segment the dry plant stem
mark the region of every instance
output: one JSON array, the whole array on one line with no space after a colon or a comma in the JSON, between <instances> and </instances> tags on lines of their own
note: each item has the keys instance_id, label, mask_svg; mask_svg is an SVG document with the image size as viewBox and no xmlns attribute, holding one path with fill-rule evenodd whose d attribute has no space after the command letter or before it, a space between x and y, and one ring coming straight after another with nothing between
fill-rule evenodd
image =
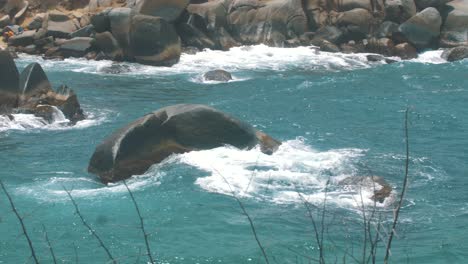
<instances>
[{"instance_id":1,"label":"dry plant stem","mask_svg":"<svg viewBox=\"0 0 468 264\"><path fill-rule=\"evenodd\" d=\"M71 194L71 192L64 187L64 189L71 201L75 208L75 211L76 213L79 217L84 226L85 226L98 241L100 245L105 251L112 263L117 263L117 262L110 252L108 248L107 248L102 240L99 236L91 227L86 221L82 215L75 200L74 199Z\"/></svg>"},{"instance_id":2,"label":"dry plant stem","mask_svg":"<svg viewBox=\"0 0 468 264\"><path fill-rule=\"evenodd\" d=\"M319 233L316 222L314 218L313 213L310 207L310 204L296 188L296 191L300 198L303 202L306 209L308 213L309 219L310 219L314 229L315 237L317 245L319 248L319 250L321 250L322 246L321 241L319 235ZM319 253L319 263L324 263L323 255L320 251Z\"/></svg>"},{"instance_id":3,"label":"dry plant stem","mask_svg":"<svg viewBox=\"0 0 468 264\"><path fill-rule=\"evenodd\" d=\"M148 239L148 235L145 230L144 221L142 216L138 205L134 196L132 192L128 186L125 180L123 180L123 182L127 190L130 195L132 201L137 212L140 222L140 227L144 237L147 253L147 255L151 264L152 264L156 263L153 258L152 256L150 247Z\"/></svg>"},{"instance_id":4,"label":"dry plant stem","mask_svg":"<svg viewBox=\"0 0 468 264\"><path fill-rule=\"evenodd\" d=\"M23 218L19 215L19 213L16 208L12 199L6 188L1 180L0 181L0 185L8 199L11 207L19 222L22 228L24 236L26 237L31 253L31 255L35 263L39 263L38 259L35 252L32 242L24 224Z\"/></svg>"},{"instance_id":5,"label":"dry plant stem","mask_svg":"<svg viewBox=\"0 0 468 264\"><path fill-rule=\"evenodd\" d=\"M258 237L255 226L252 219L251 218L242 202L237 196L233 190L232 187L225 177L217 170L213 168L228 186L231 192L231 193L239 205L239 206L248 220L253 234L256 241L261 251L265 261L268 264L270 263L268 257L264 248Z\"/></svg>"},{"instance_id":6,"label":"dry plant stem","mask_svg":"<svg viewBox=\"0 0 468 264\"><path fill-rule=\"evenodd\" d=\"M388 240L384 262L386 264L388 263L388 261L390 253L391 245L397 224L400 211L403 204L404 198L406 191L408 183L409 161L409 139L408 126L409 120L408 122L409 109L406 109L405 114L405 125L406 157L405 170L405 174L402 191L401 192L399 201L397 207L395 208L395 212L394 219Z\"/></svg>"},{"instance_id":7,"label":"dry plant stem","mask_svg":"<svg viewBox=\"0 0 468 264\"><path fill-rule=\"evenodd\" d=\"M52 257L53 259L53 263L56 264L57 264L57 262L56 257L54 253L53 248L49 239L47 231L44 225L42 225L44 234L45 234L45 238L49 249Z\"/></svg>"},{"instance_id":8,"label":"dry plant stem","mask_svg":"<svg viewBox=\"0 0 468 264\"><path fill-rule=\"evenodd\" d=\"M328 191L328 187L330 182L329 178L326 183L325 190L325 195L323 203L322 213L321 224L321 231L320 246L319 251L320 249L320 257L321 263L325 263L324 258L323 249L323 245L325 226L325 222L326 206Z\"/></svg>"}]
</instances>

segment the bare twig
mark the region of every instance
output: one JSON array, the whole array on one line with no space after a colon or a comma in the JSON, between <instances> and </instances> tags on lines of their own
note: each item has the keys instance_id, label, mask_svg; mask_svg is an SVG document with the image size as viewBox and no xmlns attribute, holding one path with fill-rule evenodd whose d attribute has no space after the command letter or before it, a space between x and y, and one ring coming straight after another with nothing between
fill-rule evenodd
<instances>
[{"instance_id":1,"label":"bare twig","mask_svg":"<svg viewBox=\"0 0 468 264\"><path fill-rule=\"evenodd\" d=\"M239 206L248 220L253 234L256 241L261 251L265 261L268 264L270 263L268 257L264 248L258 237L256 229L252 219L248 213L244 205L240 199L237 196L232 188L231 184L227 181L227 180L220 172L213 168L218 174L225 182L228 186L231 192L231 193L239 205Z\"/></svg>"},{"instance_id":2,"label":"bare twig","mask_svg":"<svg viewBox=\"0 0 468 264\"><path fill-rule=\"evenodd\" d=\"M107 248L102 240L96 232L86 221L82 215L80 211L76 202L72 196L70 191L63 187L75 208L75 211L78 216L83 224L96 239L104 250L111 261L113 263L117 263L115 259L110 252L108 248Z\"/></svg>"},{"instance_id":3,"label":"bare twig","mask_svg":"<svg viewBox=\"0 0 468 264\"><path fill-rule=\"evenodd\" d=\"M327 198L328 192L328 188L330 181L330 179L328 179L326 183L325 190L325 194L324 198L322 211L321 226L321 232L320 245L322 245L319 250L320 250L320 259L324 261L323 247L323 243L325 227L325 223L326 207Z\"/></svg>"},{"instance_id":4,"label":"bare twig","mask_svg":"<svg viewBox=\"0 0 468 264\"><path fill-rule=\"evenodd\" d=\"M44 224L43 226L42 224L44 235L45 235L45 239L47 243L49 249L52 257L53 259L53 263L56 264L57 264L57 262L56 257L54 253L53 248L49 239L47 231Z\"/></svg>"},{"instance_id":5,"label":"bare twig","mask_svg":"<svg viewBox=\"0 0 468 264\"><path fill-rule=\"evenodd\" d=\"M20 215L15 206L11 196L10 195L6 189L6 188L2 181L0 179L0 185L8 199L11 207L19 222L22 228L24 236L26 237L31 253L31 255L33 259L36 264L39 263L38 259L35 252L32 242L25 226L23 219Z\"/></svg>"},{"instance_id":6,"label":"bare twig","mask_svg":"<svg viewBox=\"0 0 468 264\"><path fill-rule=\"evenodd\" d=\"M409 109L406 109L405 114L405 126L406 156L405 171L405 175L402 189L397 207L395 208L395 212L394 219L388 240L384 262L386 264L388 263L388 261L390 253L391 245L395 231L398 220L399 214L404 201L404 198L406 191L408 183L409 161L409 141L408 122Z\"/></svg>"},{"instance_id":7,"label":"bare twig","mask_svg":"<svg viewBox=\"0 0 468 264\"><path fill-rule=\"evenodd\" d=\"M148 239L148 235L145 230L144 221L142 216L138 205L132 192L128 186L125 180L123 180L123 182L127 190L130 195L131 199L132 200L138 216L140 221L140 227L144 237L147 253L147 255L151 264L152 264L156 263L153 258L152 256L150 247Z\"/></svg>"}]
</instances>

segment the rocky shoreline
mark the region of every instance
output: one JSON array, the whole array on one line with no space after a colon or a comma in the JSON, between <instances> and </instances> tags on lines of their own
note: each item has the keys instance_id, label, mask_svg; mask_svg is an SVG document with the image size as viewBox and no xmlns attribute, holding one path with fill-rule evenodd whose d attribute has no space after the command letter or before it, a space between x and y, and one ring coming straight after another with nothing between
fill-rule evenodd
<instances>
[{"instance_id":1,"label":"rocky shoreline","mask_svg":"<svg viewBox=\"0 0 468 264\"><path fill-rule=\"evenodd\" d=\"M40 55L48 59L61 59L69 57L80 57L99 60L127 61L156 66L170 66L178 62L182 52L207 49L226 50L236 46L264 44L277 47L318 46L321 51L332 52L357 53L366 52L411 59L417 57L418 52L429 49L450 48L444 55L446 59L456 60L468 57L468 0L449 1L445 0L346 0L342 1L326 0L193 0L84 0L76 1L58 0L44 1L0 0L0 7L4 11L0 16L0 27L17 24L12 30L24 30L8 38L8 50Z\"/></svg>"}]
</instances>

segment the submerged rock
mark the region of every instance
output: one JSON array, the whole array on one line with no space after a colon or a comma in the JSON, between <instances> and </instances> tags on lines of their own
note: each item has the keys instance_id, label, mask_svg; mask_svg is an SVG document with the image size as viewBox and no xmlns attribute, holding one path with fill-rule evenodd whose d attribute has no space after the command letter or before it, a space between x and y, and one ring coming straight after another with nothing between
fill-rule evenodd
<instances>
[{"instance_id":1,"label":"submerged rock","mask_svg":"<svg viewBox=\"0 0 468 264\"><path fill-rule=\"evenodd\" d=\"M103 183L116 182L144 172L152 165L160 162L171 155L177 153L183 153L196 150L210 149L226 145L230 145L242 149L250 149L259 144L264 153L270 154L277 150L281 143L267 135L255 129L251 126L237 119L210 107L202 105L175 105L160 109L141 118L115 132L97 147L89 163L88 171L99 176Z\"/></svg>"},{"instance_id":2,"label":"submerged rock","mask_svg":"<svg viewBox=\"0 0 468 264\"><path fill-rule=\"evenodd\" d=\"M229 82L228 81L232 80L232 75L228 72L227 71L218 69L219 70L216 70L210 71L204 74L204 79L208 81Z\"/></svg>"},{"instance_id":3,"label":"submerged rock","mask_svg":"<svg viewBox=\"0 0 468 264\"><path fill-rule=\"evenodd\" d=\"M461 60L468 58L468 46L459 46L461 47L457 47L450 49L449 49L443 52L442 57L443 58L450 62Z\"/></svg>"}]
</instances>

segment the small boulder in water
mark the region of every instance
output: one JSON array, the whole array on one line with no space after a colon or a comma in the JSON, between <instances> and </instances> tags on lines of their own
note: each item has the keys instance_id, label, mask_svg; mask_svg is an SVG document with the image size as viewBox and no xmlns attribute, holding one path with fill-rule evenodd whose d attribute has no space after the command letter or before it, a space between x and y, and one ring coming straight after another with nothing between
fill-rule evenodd
<instances>
[{"instance_id":1,"label":"small boulder in water","mask_svg":"<svg viewBox=\"0 0 468 264\"><path fill-rule=\"evenodd\" d=\"M450 62L461 60L468 58L468 46L460 46L450 49L449 49L443 52L442 57L443 58Z\"/></svg>"},{"instance_id":2,"label":"small boulder in water","mask_svg":"<svg viewBox=\"0 0 468 264\"><path fill-rule=\"evenodd\" d=\"M242 149L250 149L259 144L263 153L270 154L277 150L281 143L262 132L255 129L251 126L237 119L210 107L202 105L187 105L183 104L166 107L145 116L131 123L125 127L115 132L97 147L89 163L88 171L99 176L102 182L106 183L124 180L132 176L144 173L151 165L161 162L172 154L181 153L197 150L204 150L229 145Z\"/></svg>"},{"instance_id":3,"label":"small boulder in water","mask_svg":"<svg viewBox=\"0 0 468 264\"><path fill-rule=\"evenodd\" d=\"M100 70L100 72L108 74L118 74L127 73L131 71L131 70L130 66L122 64L111 64L113 65L102 67Z\"/></svg>"},{"instance_id":4,"label":"small boulder in water","mask_svg":"<svg viewBox=\"0 0 468 264\"><path fill-rule=\"evenodd\" d=\"M381 55L373 54L369 54L371 55L367 55L366 57L369 62L377 62L384 61L385 59L385 57Z\"/></svg>"},{"instance_id":5,"label":"small boulder in water","mask_svg":"<svg viewBox=\"0 0 468 264\"><path fill-rule=\"evenodd\" d=\"M216 70L210 71L204 74L204 76L203 76L206 81L210 81L227 82L231 80L232 80L232 75L228 72L227 71L218 69L219 70Z\"/></svg>"},{"instance_id":6,"label":"small boulder in water","mask_svg":"<svg viewBox=\"0 0 468 264\"><path fill-rule=\"evenodd\" d=\"M391 186L383 177L377 176L367 176L363 177L348 177L338 183L340 185L356 186L368 188L373 189L374 195L370 198L373 200L380 203L384 203L386 198L390 197L392 190Z\"/></svg>"}]
</instances>

